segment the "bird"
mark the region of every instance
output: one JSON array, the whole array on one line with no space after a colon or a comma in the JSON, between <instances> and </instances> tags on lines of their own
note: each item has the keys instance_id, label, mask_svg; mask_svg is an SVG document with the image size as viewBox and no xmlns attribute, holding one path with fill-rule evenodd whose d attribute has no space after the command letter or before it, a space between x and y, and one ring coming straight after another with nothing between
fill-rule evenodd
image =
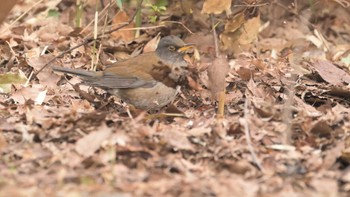
<instances>
[{"instance_id":1,"label":"bird","mask_svg":"<svg viewBox=\"0 0 350 197\"><path fill-rule=\"evenodd\" d=\"M89 71L85 70L54 66L52 67L53 71L74 75L82 79L83 84L103 89L138 109L147 111L161 108L172 102L176 97L178 88L185 81L189 71L189 63L184 58L185 54L189 52L195 46L192 44L187 44L177 36L171 35L161 38L155 51L143 53L135 57L109 65L102 71Z\"/></svg>"}]
</instances>

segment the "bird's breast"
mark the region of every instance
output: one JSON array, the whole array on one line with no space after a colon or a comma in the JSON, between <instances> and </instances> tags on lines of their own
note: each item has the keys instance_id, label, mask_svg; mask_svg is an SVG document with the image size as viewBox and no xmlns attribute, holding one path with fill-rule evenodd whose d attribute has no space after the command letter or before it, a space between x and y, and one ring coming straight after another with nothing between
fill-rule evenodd
<instances>
[{"instance_id":1,"label":"bird's breast","mask_svg":"<svg viewBox=\"0 0 350 197\"><path fill-rule=\"evenodd\" d=\"M121 98L124 102L128 103L136 107L137 108L145 110L156 109L160 108L168 104L173 101L175 97L177 92L176 88L169 87L160 82L159 81L156 85L151 88L140 88L124 89L120 89L114 92L117 96Z\"/></svg>"}]
</instances>

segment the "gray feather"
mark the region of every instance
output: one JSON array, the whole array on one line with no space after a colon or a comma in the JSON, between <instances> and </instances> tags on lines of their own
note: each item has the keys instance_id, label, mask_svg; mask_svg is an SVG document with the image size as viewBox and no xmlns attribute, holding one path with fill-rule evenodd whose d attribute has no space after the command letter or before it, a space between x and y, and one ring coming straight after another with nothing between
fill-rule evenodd
<instances>
[{"instance_id":1,"label":"gray feather","mask_svg":"<svg viewBox=\"0 0 350 197\"><path fill-rule=\"evenodd\" d=\"M52 67L53 71L60 72L75 75L81 78L85 84L106 89L114 89L135 88L141 87L146 88L150 88L156 85L156 81L150 81L142 80L136 77L130 77L120 76L113 74L108 73L104 73L101 76L96 74L96 72L83 70L81 69L75 69L59 67Z\"/></svg>"}]
</instances>

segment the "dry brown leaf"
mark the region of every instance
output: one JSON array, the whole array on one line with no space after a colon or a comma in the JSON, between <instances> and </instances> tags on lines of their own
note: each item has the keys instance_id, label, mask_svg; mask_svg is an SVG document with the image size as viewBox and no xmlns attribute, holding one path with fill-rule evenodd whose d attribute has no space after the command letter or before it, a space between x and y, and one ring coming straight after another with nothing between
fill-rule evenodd
<instances>
[{"instance_id":1,"label":"dry brown leaf","mask_svg":"<svg viewBox=\"0 0 350 197\"><path fill-rule=\"evenodd\" d=\"M45 108L42 106L34 106L34 107L30 109L28 108L25 115L27 120L29 124L37 124L41 126L41 127L45 129L49 129L53 124L56 121L51 117L55 114L53 114L48 111L44 110Z\"/></svg>"},{"instance_id":2,"label":"dry brown leaf","mask_svg":"<svg viewBox=\"0 0 350 197\"><path fill-rule=\"evenodd\" d=\"M205 134L208 134L209 135L212 130L212 128L206 127L196 127L198 128L194 128L186 131L187 134L191 136L201 136Z\"/></svg>"},{"instance_id":3,"label":"dry brown leaf","mask_svg":"<svg viewBox=\"0 0 350 197\"><path fill-rule=\"evenodd\" d=\"M323 165L323 168L328 169L330 169L336 162L338 158L342 155L342 151L344 150L344 144L345 143L341 142L336 145L336 146L331 149L326 151L325 154Z\"/></svg>"},{"instance_id":4,"label":"dry brown leaf","mask_svg":"<svg viewBox=\"0 0 350 197\"><path fill-rule=\"evenodd\" d=\"M160 38L159 33L157 36L152 39L147 43L143 49L144 54L146 52L150 52L155 51L157 47L160 40Z\"/></svg>"},{"instance_id":5,"label":"dry brown leaf","mask_svg":"<svg viewBox=\"0 0 350 197\"><path fill-rule=\"evenodd\" d=\"M171 129L167 131L165 131L162 133L163 139L168 145L172 147L176 150L194 150L194 148L193 146L188 139L186 134L180 131Z\"/></svg>"},{"instance_id":6,"label":"dry brown leaf","mask_svg":"<svg viewBox=\"0 0 350 197\"><path fill-rule=\"evenodd\" d=\"M50 19L41 22L42 27L37 31L33 33L37 35L41 42L51 43L58 40L62 39L63 36L66 36L73 31L73 28L67 25L61 24L57 19L53 18L48 18Z\"/></svg>"},{"instance_id":7,"label":"dry brown leaf","mask_svg":"<svg viewBox=\"0 0 350 197\"><path fill-rule=\"evenodd\" d=\"M341 181L345 182L346 184L345 191L349 192L350 187L349 182L350 184L350 169L346 169L345 171L346 172L342 174L341 177Z\"/></svg>"},{"instance_id":8,"label":"dry brown leaf","mask_svg":"<svg viewBox=\"0 0 350 197\"><path fill-rule=\"evenodd\" d=\"M307 2L298 1L297 11L302 17L283 11L276 17L273 12L282 6L292 9L290 1L282 1L266 6L255 0L243 0L235 10L259 8L266 24L260 28L259 42L255 45L247 44L252 51L232 55L219 52L230 58L230 69L226 81L226 116L219 121L215 121L215 112L209 90L196 91L183 88L175 103L188 118L141 120L143 116L129 118L117 98L96 90L97 94L88 99L91 89L87 86L80 86L87 94L73 88L71 84L78 84L77 77L70 78L68 83L61 79L62 85L58 88L46 88L43 78L36 78L29 83L28 92L19 85L12 85L12 92L0 95L0 196L40 196L44 187L46 196L80 196L88 193L95 196L267 196L271 197L282 196L348 196L350 189L349 163L350 159L350 137L349 104L350 89L341 78L339 86L305 77L306 72L296 71L298 67L315 71L312 62L322 59L349 73L341 57L348 57L348 47L341 49L337 46L348 44L350 14L336 1L326 1L310 6ZM41 56L43 48L54 55L80 43L82 39L75 34L66 34L73 27L76 8L75 1L61 0L42 1L34 7L33 0L26 0L19 3L0 29L7 29L12 22L10 29L1 34L0 49L0 73L23 71L28 76L33 69L25 62ZM195 32L186 43L194 43L201 53L201 64L194 67L193 71L198 71L202 86L209 84L207 68L213 63L214 45L208 22L209 14L200 14L204 1L167 1L166 11L157 14L159 21L176 20ZM167 35L172 34L190 35L181 25L173 24L159 29L145 28L139 37L130 44L102 39L103 44L100 70L115 60L119 61L134 51L130 57L140 54L143 48L150 51L154 49L155 43L144 44L159 31ZM250 30L243 25L252 18L246 13L237 18L226 17L223 13L216 18L221 22L217 26L218 32L228 34L222 45L240 48L248 39L244 38L242 43L237 41ZM85 45L57 59L65 67L81 68L90 63L91 45ZM327 53L318 49L304 37L311 34L308 18L326 36L329 46ZM92 21L96 10L94 5L88 3L84 5L82 21ZM257 155L255 160L249 149L243 130L249 129L252 147ZM117 11L109 8L110 0L102 0L97 3L105 8L101 15ZM148 7L144 4L142 16L145 23L155 7ZM44 99L43 105L13 101L22 99L23 95L39 102ZM123 3L124 8L131 13L137 9L135 3ZM38 71L43 60L38 59L31 64ZM255 165L260 160L265 171L261 173ZM105 136L106 124L115 133ZM244 129L240 123L244 115L247 121ZM103 29L103 19L99 24L99 29ZM338 6L337 10L331 9L332 4ZM113 51L118 51L118 55L113 57ZM330 12L324 13L325 5ZM333 66L330 71L336 75ZM23 13L27 13L13 23ZM286 50L281 50L286 42ZM57 15L48 17L48 13Z\"/></svg>"},{"instance_id":9,"label":"dry brown leaf","mask_svg":"<svg viewBox=\"0 0 350 197\"><path fill-rule=\"evenodd\" d=\"M53 89L57 88L57 83L60 79L60 77L52 72L52 69L49 67L51 66L48 66L42 70L38 75L37 73L37 77L39 80L41 85L43 85ZM31 56L29 55L27 62L29 65L33 67L35 72L39 70L55 56L51 55Z\"/></svg>"},{"instance_id":10,"label":"dry brown leaf","mask_svg":"<svg viewBox=\"0 0 350 197\"><path fill-rule=\"evenodd\" d=\"M135 30L125 30L128 28L133 28L135 27L135 23L133 22L121 29L112 33L111 34L113 38L117 40L120 39L125 43L129 43L134 40L135 36ZM130 18L125 11L120 11L114 16L112 24L116 26L120 26L120 25L124 24L130 20Z\"/></svg>"},{"instance_id":11,"label":"dry brown leaf","mask_svg":"<svg viewBox=\"0 0 350 197\"><path fill-rule=\"evenodd\" d=\"M12 98L15 102L19 104L23 104L27 101L30 100L35 101L40 95L40 93L46 90L46 87L43 86L39 84L35 84L30 87L24 87L18 90L12 94L10 98ZM46 96L44 102L50 101L49 100L53 97L51 96Z\"/></svg>"},{"instance_id":12,"label":"dry brown leaf","mask_svg":"<svg viewBox=\"0 0 350 197\"><path fill-rule=\"evenodd\" d=\"M15 0L11 1L6 1L2 2L2 6L0 8L0 25L1 25L3 21L7 16L10 11L11 11L12 7L16 4L18 0Z\"/></svg>"},{"instance_id":13,"label":"dry brown leaf","mask_svg":"<svg viewBox=\"0 0 350 197\"><path fill-rule=\"evenodd\" d=\"M333 130L327 122L323 120L319 120L321 121L314 122L311 128L310 132L317 135L322 136L327 136L331 134Z\"/></svg>"},{"instance_id":14,"label":"dry brown leaf","mask_svg":"<svg viewBox=\"0 0 350 197\"><path fill-rule=\"evenodd\" d=\"M350 75L346 72L343 70L337 67L332 63L330 61L322 60L318 60L313 63L313 65L316 70L322 78L323 79L329 83L336 86L344 86L344 83L349 84L350 84Z\"/></svg>"},{"instance_id":15,"label":"dry brown leaf","mask_svg":"<svg viewBox=\"0 0 350 197\"><path fill-rule=\"evenodd\" d=\"M188 86L189 84L190 88L194 89L195 90L199 90L197 91L203 90L202 86L190 76L187 76Z\"/></svg>"},{"instance_id":16,"label":"dry brown leaf","mask_svg":"<svg viewBox=\"0 0 350 197\"><path fill-rule=\"evenodd\" d=\"M266 38L261 40L260 39L259 44L260 50L264 50L262 51L269 50L276 50L278 53L287 47L287 41L285 39L279 38Z\"/></svg>"},{"instance_id":17,"label":"dry brown leaf","mask_svg":"<svg viewBox=\"0 0 350 197\"><path fill-rule=\"evenodd\" d=\"M75 149L79 154L85 157L89 157L93 155L101 146L103 142L109 138L113 130L105 125L103 125L99 127L98 130L90 133L77 141Z\"/></svg>"},{"instance_id":18,"label":"dry brown leaf","mask_svg":"<svg viewBox=\"0 0 350 197\"><path fill-rule=\"evenodd\" d=\"M339 196L338 191L338 184L336 180L332 179L325 178L321 178L315 177L310 182L311 187L317 191L312 191L308 196L314 197L318 196L337 197Z\"/></svg>"},{"instance_id":19,"label":"dry brown leaf","mask_svg":"<svg viewBox=\"0 0 350 197\"><path fill-rule=\"evenodd\" d=\"M296 103L296 105L301 109L299 110L305 112L308 116L313 117L319 117L323 114L321 112L316 109L312 106L307 104L300 99L299 97L295 96L293 97L295 98L293 98Z\"/></svg>"},{"instance_id":20,"label":"dry brown leaf","mask_svg":"<svg viewBox=\"0 0 350 197\"><path fill-rule=\"evenodd\" d=\"M0 136L0 152L2 152L2 151L8 144L6 140L6 139L2 133L1 131Z\"/></svg>"},{"instance_id":21,"label":"dry brown leaf","mask_svg":"<svg viewBox=\"0 0 350 197\"><path fill-rule=\"evenodd\" d=\"M74 113L90 113L94 111L95 110L93 106L86 100L78 99L74 99L70 100L71 102L71 112Z\"/></svg>"},{"instance_id":22,"label":"dry brown leaf","mask_svg":"<svg viewBox=\"0 0 350 197\"><path fill-rule=\"evenodd\" d=\"M231 7L231 4L232 0L219 0L221 1L215 0L206 0L203 5L202 12L202 13L211 14L220 14L224 11L229 11Z\"/></svg>"},{"instance_id":23,"label":"dry brown leaf","mask_svg":"<svg viewBox=\"0 0 350 197\"><path fill-rule=\"evenodd\" d=\"M226 23L225 27L225 31L220 35L220 39L222 44L220 47L222 50L233 52L239 52L249 47L252 42L256 40L259 32L260 24L260 16L258 12L254 15L248 19L245 15L249 10L248 8L245 12L241 12L232 19Z\"/></svg>"}]
</instances>

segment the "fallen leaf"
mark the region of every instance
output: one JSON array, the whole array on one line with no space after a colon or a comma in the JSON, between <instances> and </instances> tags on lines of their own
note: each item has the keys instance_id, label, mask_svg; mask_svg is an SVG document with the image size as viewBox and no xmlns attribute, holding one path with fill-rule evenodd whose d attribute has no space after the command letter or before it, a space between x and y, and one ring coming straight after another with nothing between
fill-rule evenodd
<instances>
[{"instance_id":1,"label":"fallen leaf","mask_svg":"<svg viewBox=\"0 0 350 197\"><path fill-rule=\"evenodd\" d=\"M202 13L211 14L221 14L223 11L230 10L231 6L231 4L232 0L219 0L221 1L213 0L206 0L203 5L202 12Z\"/></svg>"},{"instance_id":2,"label":"fallen leaf","mask_svg":"<svg viewBox=\"0 0 350 197\"><path fill-rule=\"evenodd\" d=\"M6 139L2 133L1 131L0 136L0 152L2 152L2 151L8 144L6 140Z\"/></svg>"},{"instance_id":3,"label":"fallen leaf","mask_svg":"<svg viewBox=\"0 0 350 197\"><path fill-rule=\"evenodd\" d=\"M220 48L225 51L236 52L240 52L245 49L251 47L250 44L257 39L257 36L259 32L260 22L260 15L258 10L254 10L254 12L250 12L250 9L246 9L246 10L238 14L232 19L226 23L224 32L220 35L220 39L222 44Z\"/></svg>"},{"instance_id":4,"label":"fallen leaf","mask_svg":"<svg viewBox=\"0 0 350 197\"><path fill-rule=\"evenodd\" d=\"M90 133L77 141L75 149L79 154L85 157L88 157L93 155L101 146L103 142L109 138L112 132L111 128L110 128L105 125L103 125L99 127L98 130Z\"/></svg>"},{"instance_id":5,"label":"fallen leaf","mask_svg":"<svg viewBox=\"0 0 350 197\"><path fill-rule=\"evenodd\" d=\"M39 93L35 100L34 101L36 105L41 105L44 101L46 97L47 90L44 90L40 92Z\"/></svg>"},{"instance_id":6,"label":"fallen leaf","mask_svg":"<svg viewBox=\"0 0 350 197\"><path fill-rule=\"evenodd\" d=\"M171 130L165 131L162 133L163 139L168 145L176 149L177 150L194 150L194 148L193 146L188 139L186 134L177 130Z\"/></svg>"},{"instance_id":7,"label":"fallen leaf","mask_svg":"<svg viewBox=\"0 0 350 197\"><path fill-rule=\"evenodd\" d=\"M39 84L34 84L30 87L23 87L18 90L12 94L10 98L12 98L16 103L20 104L24 104L25 102L26 101L30 99L30 100L35 101L38 97L41 92L45 91L45 87ZM46 103L50 98L51 100L51 95L50 97L46 96L44 100L45 100Z\"/></svg>"},{"instance_id":8,"label":"fallen leaf","mask_svg":"<svg viewBox=\"0 0 350 197\"><path fill-rule=\"evenodd\" d=\"M155 51L157 47L160 40L160 38L159 33L157 36L152 39L144 46L143 50L144 54L146 52L150 52Z\"/></svg>"},{"instance_id":9,"label":"fallen leaf","mask_svg":"<svg viewBox=\"0 0 350 197\"><path fill-rule=\"evenodd\" d=\"M344 83L350 84L350 76L348 73L341 69L337 67L332 63L330 61L324 60L318 60L314 62L313 65L316 70L322 78L322 79L331 84L337 86L344 86Z\"/></svg>"},{"instance_id":10,"label":"fallen leaf","mask_svg":"<svg viewBox=\"0 0 350 197\"><path fill-rule=\"evenodd\" d=\"M41 85L48 86L48 87L53 89L57 88L57 83L60 79L60 77L52 72L52 70L49 65L47 67L40 71L42 72L38 73L36 77L39 79ZM27 59L27 63L32 67L33 67L35 72L39 71L43 66L51 60L54 56L50 54L49 55L45 55L33 54L33 56L30 55Z\"/></svg>"},{"instance_id":11,"label":"fallen leaf","mask_svg":"<svg viewBox=\"0 0 350 197\"><path fill-rule=\"evenodd\" d=\"M122 28L117 31L111 33L112 37L116 40L120 39L125 43L129 43L134 40L135 36L135 30L125 30L128 28L134 28L136 23L132 22L130 24ZM114 16L112 24L116 27L117 27L126 23L130 20L130 18L125 11L120 11Z\"/></svg>"}]
</instances>

